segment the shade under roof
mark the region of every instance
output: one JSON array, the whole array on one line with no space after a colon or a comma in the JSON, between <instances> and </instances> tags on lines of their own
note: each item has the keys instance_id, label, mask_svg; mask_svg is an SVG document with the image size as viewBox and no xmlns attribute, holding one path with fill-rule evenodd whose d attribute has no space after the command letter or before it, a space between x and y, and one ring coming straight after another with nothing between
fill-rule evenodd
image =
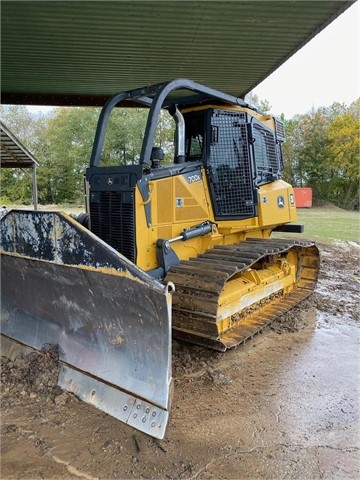
<instances>
[{"instance_id":1,"label":"shade under roof","mask_svg":"<svg viewBox=\"0 0 360 480\"><path fill-rule=\"evenodd\" d=\"M133 1L3 1L1 16L2 75L1 80L2 102L10 104L67 105L103 105L106 98L120 91L179 78L187 78L233 95L243 97L353 3L353 1L256 1Z\"/></svg>"}]
</instances>

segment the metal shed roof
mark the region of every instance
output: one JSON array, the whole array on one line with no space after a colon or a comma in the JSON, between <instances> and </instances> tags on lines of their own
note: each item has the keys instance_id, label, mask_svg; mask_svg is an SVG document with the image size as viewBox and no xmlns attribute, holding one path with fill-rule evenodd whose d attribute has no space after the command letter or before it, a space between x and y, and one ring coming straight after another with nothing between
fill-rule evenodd
<instances>
[{"instance_id":1,"label":"metal shed roof","mask_svg":"<svg viewBox=\"0 0 360 480\"><path fill-rule=\"evenodd\" d=\"M2 77L1 86L3 103L58 105L102 105L106 98L120 91L165 81L180 77L185 77L236 96L243 97L353 3L353 1L257 1L196 1L12 1L3 0L1 17Z\"/></svg>"},{"instance_id":2,"label":"metal shed roof","mask_svg":"<svg viewBox=\"0 0 360 480\"><path fill-rule=\"evenodd\" d=\"M35 167L39 165L35 158L21 143L11 131L0 121L0 132L1 164L1 168L30 168Z\"/></svg>"}]
</instances>

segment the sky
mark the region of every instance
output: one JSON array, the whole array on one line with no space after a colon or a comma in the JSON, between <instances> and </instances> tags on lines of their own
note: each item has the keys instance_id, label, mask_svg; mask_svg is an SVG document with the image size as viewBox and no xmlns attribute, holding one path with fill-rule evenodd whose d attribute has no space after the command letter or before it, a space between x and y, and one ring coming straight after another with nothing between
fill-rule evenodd
<instances>
[{"instance_id":1,"label":"sky","mask_svg":"<svg viewBox=\"0 0 360 480\"><path fill-rule=\"evenodd\" d=\"M260 100L268 100L271 107L271 114L278 115L284 114L286 119L291 119L294 115L308 113L312 108L327 107L337 102L349 105L360 96L360 15L359 0L316 36L264 81L255 88L254 92ZM49 107L34 107L28 107L31 112L48 111Z\"/></svg>"},{"instance_id":2,"label":"sky","mask_svg":"<svg viewBox=\"0 0 360 480\"><path fill-rule=\"evenodd\" d=\"M360 96L360 24L359 19L360 15L359 0L348 9L315 37L271 75L254 89L254 93L262 100L268 100L271 106L271 113L276 115L285 114L285 118L290 119L296 114L303 114L309 112L312 108L327 107L336 102L344 103L349 105Z\"/></svg>"}]
</instances>

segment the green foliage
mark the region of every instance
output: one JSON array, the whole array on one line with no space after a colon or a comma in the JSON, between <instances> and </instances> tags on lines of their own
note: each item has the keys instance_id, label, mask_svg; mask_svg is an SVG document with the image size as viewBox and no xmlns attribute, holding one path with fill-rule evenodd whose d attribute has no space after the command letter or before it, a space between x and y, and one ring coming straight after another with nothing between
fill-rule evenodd
<instances>
[{"instance_id":1,"label":"green foliage","mask_svg":"<svg viewBox=\"0 0 360 480\"><path fill-rule=\"evenodd\" d=\"M41 133L39 132L39 142L37 150L37 157L41 165L38 170L39 202L44 203L62 203L81 202L83 197L83 177L89 162L94 134L99 113L99 109L91 108L57 108L47 123L47 128Z\"/></svg>"},{"instance_id":2,"label":"green foliage","mask_svg":"<svg viewBox=\"0 0 360 480\"><path fill-rule=\"evenodd\" d=\"M32 202L32 174L30 170L10 169L6 169L0 168L1 204L17 203L22 204L28 204ZM0 106L0 112L2 121L14 134L26 148L33 153L36 140L36 124L33 117L25 106Z\"/></svg>"},{"instance_id":3,"label":"green foliage","mask_svg":"<svg viewBox=\"0 0 360 480\"><path fill-rule=\"evenodd\" d=\"M25 106L0 107L3 121L36 158L41 166L37 170L38 195L39 203L50 204L83 203L83 180L85 171L89 164L100 108L56 108L47 116L36 116L31 114ZM124 165L138 162L144 135L148 112L146 109L114 109L110 117L100 165ZM32 203L32 180L30 171L14 169L9 170L1 169L0 176L2 197L10 203ZM161 114L155 138L156 145L164 149L166 163L173 160L173 144L174 122L171 116L165 112Z\"/></svg>"},{"instance_id":4,"label":"green foliage","mask_svg":"<svg viewBox=\"0 0 360 480\"><path fill-rule=\"evenodd\" d=\"M147 109L128 109L120 108L113 111L110 118L105 141L102 158L102 165L125 165L138 163L142 146L148 113ZM155 136L155 145L163 148L165 155L165 162L171 161L173 157L173 144L174 122L171 116L165 112L161 112Z\"/></svg>"},{"instance_id":5,"label":"green foliage","mask_svg":"<svg viewBox=\"0 0 360 480\"><path fill-rule=\"evenodd\" d=\"M136 163L139 157L144 130L146 122L146 112L141 109L118 109L112 112L109 123L106 135L101 164L105 166L116 165L124 165Z\"/></svg>"},{"instance_id":6,"label":"green foliage","mask_svg":"<svg viewBox=\"0 0 360 480\"><path fill-rule=\"evenodd\" d=\"M349 209L359 208L360 152L360 98L358 102L354 102L349 110L340 115L336 116L330 123L328 131L329 144L329 166L331 170L331 177L329 185L329 193L334 200L335 205Z\"/></svg>"},{"instance_id":7,"label":"green foliage","mask_svg":"<svg viewBox=\"0 0 360 480\"><path fill-rule=\"evenodd\" d=\"M301 183L301 177L298 166L297 155L299 134L298 133L298 124L296 120L288 120L284 119L286 135L286 142L282 146L282 151L284 159L284 163L283 176L286 181L295 186Z\"/></svg>"},{"instance_id":8,"label":"green foliage","mask_svg":"<svg viewBox=\"0 0 360 480\"><path fill-rule=\"evenodd\" d=\"M265 114L270 112L271 108L272 108L268 100L267 99L261 100L263 99L259 99L258 95L251 91L245 97L245 101L256 108L261 112Z\"/></svg>"},{"instance_id":9,"label":"green foliage","mask_svg":"<svg viewBox=\"0 0 360 480\"><path fill-rule=\"evenodd\" d=\"M348 107L337 103L328 108L320 108L285 122L287 135L287 141L283 147L284 163L284 178L294 186L309 187L313 188L313 198L314 204L321 205L328 203L351 210L359 208L359 167L360 161L359 126L360 99Z\"/></svg>"}]
</instances>

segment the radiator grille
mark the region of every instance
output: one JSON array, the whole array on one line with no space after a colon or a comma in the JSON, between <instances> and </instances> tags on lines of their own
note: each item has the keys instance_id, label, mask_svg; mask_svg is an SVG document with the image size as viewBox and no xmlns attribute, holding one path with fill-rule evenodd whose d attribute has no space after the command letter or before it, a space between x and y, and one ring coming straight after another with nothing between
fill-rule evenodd
<instances>
[{"instance_id":1,"label":"radiator grille","mask_svg":"<svg viewBox=\"0 0 360 480\"><path fill-rule=\"evenodd\" d=\"M91 229L94 233L120 253L130 260L135 263L136 259L135 240L134 196L133 192L128 191L124 192L105 191L92 195L92 199L90 206Z\"/></svg>"},{"instance_id":2,"label":"radiator grille","mask_svg":"<svg viewBox=\"0 0 360 480\"><path fill-rule=\"evenodd\" d=\"M212 135L212 142L210 148L210 160L208 164L208 170L211 187L215 211L217 217L247 217L254 216L255 212L249 150L248 136L244 113L215 111L211 119Z\"/></svg>"}]
</instances>

